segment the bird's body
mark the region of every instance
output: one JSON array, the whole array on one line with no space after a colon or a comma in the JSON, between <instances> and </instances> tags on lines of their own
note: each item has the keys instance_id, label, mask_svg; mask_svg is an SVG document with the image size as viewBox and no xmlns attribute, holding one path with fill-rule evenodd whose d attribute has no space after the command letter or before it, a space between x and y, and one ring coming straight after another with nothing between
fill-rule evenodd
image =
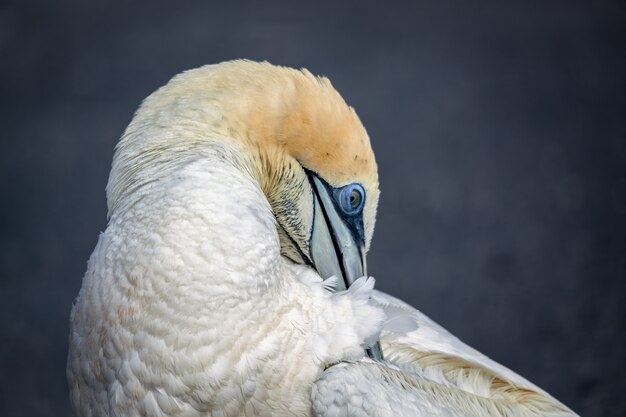
<instances>
[{"instance_id":1,"label":"bird's body","mask_svg":"<svg viewBox=\"0 0 626 417\"><path fill-rule=\"evenodd\" d=\"M82 373L77 365L73 388L74 402L85 406L82 415L109 415L95 410L110 408L114 415L124 415L127 409L138 409L140 415L150 415L161 406L165 415L205 416L209 410L223 410L226 415L240 415L243 404L256 415L292 414L305 416L310 408L310 388L327 363L362 355L360 344L364 337L373 337L382 318L380 313L366 303L368 291L334 295L325 290L321 279L312 272L281 257L274 217L260 190L247 175L219 161L223 156L219 152L186 165L178 174L152 186L151 192L134 205L120 218L113 216L91 259L88 272L72 318L74 326L72 364L88 367ZM369 329L361 328L355 316L360 314L360 321L374 320ZM327 344L345 338L343 349L335 344L331 350ZM357 307L353 313L353 298Z\"/></svg>"},{"instance_id":2,"label":"bird's body","mask_svg":"<svg viewBox=\"0 0 626 417\"><path fill-rule=\"evenodd\" d=\"M342 234L331 227L332 213L324 204L324 186L332 193L355 181L362 185L364 203L352 215L349 227L363 257L371 239L378 195L376 167L367 136L355 114L327 82L302 72L239 60L184 73L147 99L119 143L107 189L110 219L90 259L83 284L72 311L68 373L72 401L77 416L149 416L396 415L395 409L414 415L565 416L573 413L529 382L463 345L416 310L373 290L373 279L359 278L345 291L331 291L338 281L324 280L317 272L326 261L318 243L319 217L327 220L334 240ZM381 341L388 363L364 359L364 349L376 341L385 322Z\"/></svg>"}]
</instances>

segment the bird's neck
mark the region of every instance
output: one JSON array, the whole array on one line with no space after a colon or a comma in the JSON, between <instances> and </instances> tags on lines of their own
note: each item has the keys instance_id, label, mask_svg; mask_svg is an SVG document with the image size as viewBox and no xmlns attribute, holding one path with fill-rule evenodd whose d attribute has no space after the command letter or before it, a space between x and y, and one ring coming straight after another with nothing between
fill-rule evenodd
<instances>
[{"instance_id":1,"label":"bird's neck","mask_svg":"<svg viewBox=\"0 0 626 417\"><path fill-rule=\"evenodd\" d=\"M314 330L303 336L308 317L300 306L309 298L316 297L319 311L325 311L330 303L320 284L313 290L301 282L280 254L279 240L270 206L253 176L236 167L217 152L187 161L174 171L145 184L133 194L135 198L118 205L90 260L72 320L82 346L95 356L102 355L101 364L108 381L90 375L87 383L94 392L103 392L103 386L122 386L134 397L111 407L140 407L148 389L157 388L194 416L201 412L188 404L210 404L217 409L230 409L229 415L243 415L243 408L233 410L232 395L244 396L243 386L252 387L247 395L259 395L261 409L271 410L290 398L289 409L302 411L310 408L310 385L322 368L309 356ZM130 362L149 365L137 374L124 374L124 380L116 379ZM74 355L74 375L92 363L83 356ZM275 382L277 368L294 377ZM282 363L286 351L291 354L287 367ZM171 381L184 381L172 386Z\"/></svg>"},{"instance_id":2,"label":"bird's neck","mask_svg":"<svg viewBox=\"0 0 626 417\"><path fill-rule=\"evenodd\" d=\"M279 285L280 270L283 265L275 222L269 203L252 175L241 169L242 160L216 149L173 166L174 172L155 172L153 181L136 190L132 199L120 206L111 218L109 227L125 237L123 252L117 255L127 257L126 262L133 263L138 259L147 259L145 280L169 280L168 269L178 282L173 285L192 288L212 299L239 297L248 298L260 293L272 292Z\"/></svg>"}]
</instances>

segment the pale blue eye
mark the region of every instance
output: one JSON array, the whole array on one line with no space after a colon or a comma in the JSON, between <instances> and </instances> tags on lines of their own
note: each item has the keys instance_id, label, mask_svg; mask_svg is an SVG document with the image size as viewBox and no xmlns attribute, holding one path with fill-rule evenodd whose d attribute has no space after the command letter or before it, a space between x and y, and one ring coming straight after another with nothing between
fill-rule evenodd
<instances>
[{"instance_id":1,"label":"pale blue eye","mask_svg":"<svg viewBox=\"0 0 626 417\"><path fill-rule=\"evenodd\" d=\"M339 190L338 201L339 205L341 209L345 214L352 215L359 213L362 209L365 201L365 192L362 186L358 184L351 184L346 186Z\"/></svg>"}]
</instances>

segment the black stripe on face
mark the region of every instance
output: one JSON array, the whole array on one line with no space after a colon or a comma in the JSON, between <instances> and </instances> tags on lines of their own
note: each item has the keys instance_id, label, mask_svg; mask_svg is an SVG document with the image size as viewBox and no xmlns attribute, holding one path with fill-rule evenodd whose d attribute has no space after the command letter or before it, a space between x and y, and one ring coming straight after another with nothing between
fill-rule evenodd
<instances>
[{"instance_id":1,"label":"black stripe on face","mask_svg":"<svg viewBox=\"0 0 626 417\"><path fill-rule=\"evenodd\" d=\"M341 219L347 224L348 228L353 236L355 242L363 246L365 242L365 232L363 218L363 210L354 215L341 214ZM314 175L320 180L327 189L332 197L333 203L338 214L343 212L337 200L341 188L336 188L327 183L324 179L310 170L304 169L313 192L317 194L315 186L311 176ZM367 202L367 196L364 197Z\"/></svg>"}]
</instances>

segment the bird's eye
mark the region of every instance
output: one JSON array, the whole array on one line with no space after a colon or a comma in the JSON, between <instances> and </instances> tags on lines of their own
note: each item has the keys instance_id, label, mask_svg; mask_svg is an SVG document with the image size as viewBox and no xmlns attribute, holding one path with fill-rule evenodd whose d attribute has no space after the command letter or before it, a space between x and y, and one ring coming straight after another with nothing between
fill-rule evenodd
<instances>
[{"instance_id":1,"label":"bird's eye","mask_svg":"<svg viewBox=\"0 0 626 417\"><path fill-rule=\"evenodd\" d=\"M343 212L350 215L357 214L363 207L364 202L365 198L365 192L362 186L358 184L351 184L341 189L339 193L339 204Z\"/></svg>"}]
</instances>

